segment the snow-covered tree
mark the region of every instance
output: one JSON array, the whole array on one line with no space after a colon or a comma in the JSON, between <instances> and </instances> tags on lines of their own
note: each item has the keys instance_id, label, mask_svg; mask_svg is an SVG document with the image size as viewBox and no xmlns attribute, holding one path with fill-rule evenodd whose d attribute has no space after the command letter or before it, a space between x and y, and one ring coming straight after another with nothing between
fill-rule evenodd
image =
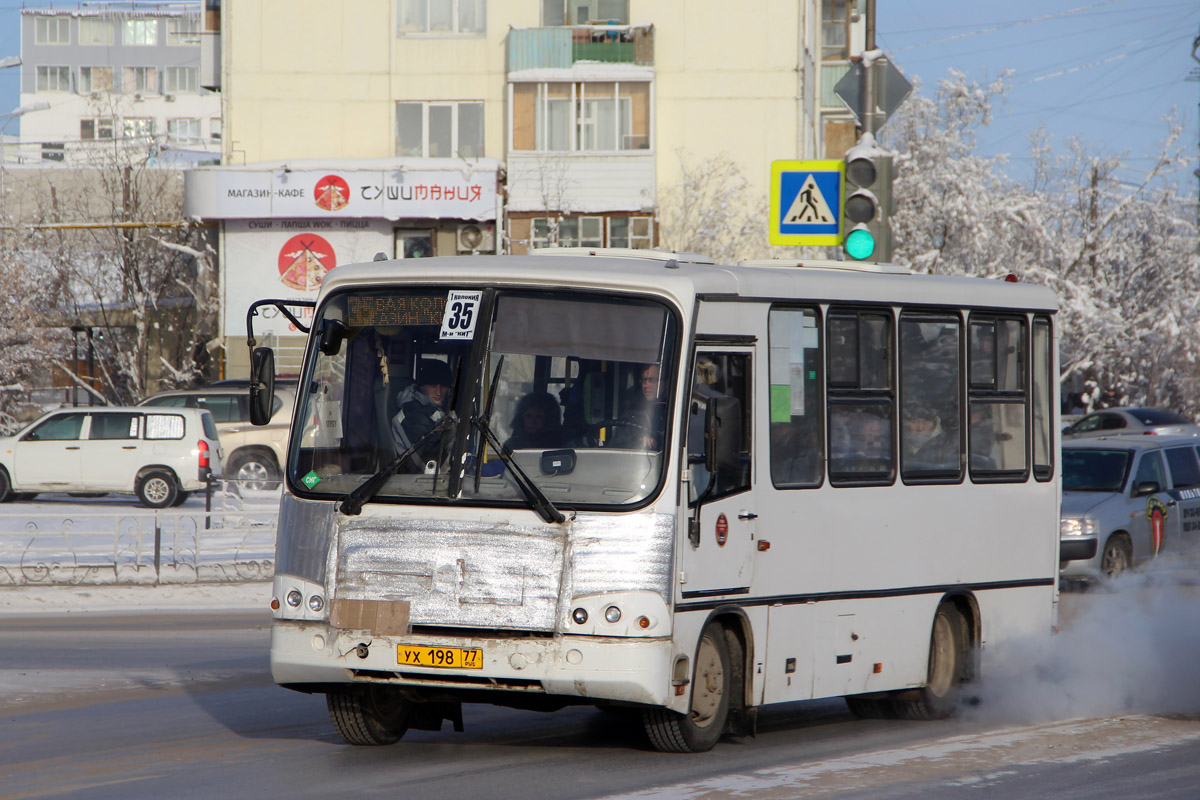
<instances>
[{"instance_id":1,"label":"snow-covered tree","mask_svg":"<svg viewBox=\"0 0 1200 800\"><path fill-rule=\"evenodd\" d=\"M1030 139L1035 165L1031 178L1023 185L1004 175L1004 158L976 156L976 131L990 121L993 108L1007 92L1006 77L984 87L955 72L938 84L936 98L912 96L884 131L881 143L896 150L895 213L892 219L894 259L919 271L999 277L1012 272L1024 280L1050 285L1058 294L1061 310L1058 320L1062 377L1068 385L1118 386L1129 403L1162 405L1200 416L1200 265L1195 214L1171 178L1190 168L1183 151L1175 145L1181 129L1176 120L1167 120L1167 136L1157 166L1135 184L1114 179L1124 166L1120 157L1094 155L1082 141L1069 141L1065 155L1054 155L1049 137L1041 130Z\"/></svg>"},{"instance_id":2,"label":"snow-covered tree","mask_svg":"<svg viewBox=\"0 0 1200 800\"><path fill-rule=\"evenodd\" d=\"M754 198L748 182L735 160L723 153L700 161L683 151L678 151L681 174L677 182L661 188L659 192L659 247L666 250L706 254L717 263L736 263L740 260L768 257L767 228L765 216L766 198Z\"/></svg>"}]
</instances>

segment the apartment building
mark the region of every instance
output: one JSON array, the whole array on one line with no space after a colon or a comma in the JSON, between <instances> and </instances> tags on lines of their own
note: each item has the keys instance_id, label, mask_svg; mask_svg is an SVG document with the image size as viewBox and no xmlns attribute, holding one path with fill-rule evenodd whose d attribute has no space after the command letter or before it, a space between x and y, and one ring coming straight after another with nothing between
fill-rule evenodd
<instances>
[{"instance_id":1,"label":"apartment building","mask_svg":"<svg viewBox=\"0 0 1200 800\"><path fill-rule=\"evenodd\" d=\"M21 9L21 107L29 110L22 115L20 144L5 148L7 162L63 162L69 164L101 163L113 157L114 149L163 164L184 166L218 161L222 131L220 97L199 85L201 2L88 2L74 6L30 7Z\"/></svg>"},{"instance_id":2,"label":"apartment building","mask_svg":"<svg viewBox=\"0 0 1200 800\"><path fill-rule=\"evenodd\" d=\"M256 297L314 297L322 275L336 264L369 259L378 251L392 257L521 251L545 245L651 248L659 242L663 193L675 192L683 172L721 154L735 163L766 212L770 164L775 159L824 158L826 130L849 117L830 89L849 65L844 59L827 75L822 65L822 35L840 39L844 57L859 17L855 0L750 0L736 4L706 0L264 0L245 4L208 0L200 80L221 93L224 125L221 165L188 171L186 214L221 223L228 372L239 375L244 363L244 309ZM261 321L278 346L297 336L284 319Z\"/></svg>"}]
</instances>

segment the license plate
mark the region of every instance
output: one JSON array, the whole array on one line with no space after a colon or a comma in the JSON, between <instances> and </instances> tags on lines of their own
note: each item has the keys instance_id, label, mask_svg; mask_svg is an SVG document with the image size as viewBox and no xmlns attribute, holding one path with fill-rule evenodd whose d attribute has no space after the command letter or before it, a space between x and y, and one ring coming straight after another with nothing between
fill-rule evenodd
<instances>
[{"instance_id":1,"label":"license plate","mask_svg":"<svg viewBox=\"0 0 1200 800\"><path fill-rule=\"evenodd\" d=\"M465 648L398 645L397 650L398 665L405 666L469 669L482 669L482 650L473 648Z\"/></svg>"}]
</instances>

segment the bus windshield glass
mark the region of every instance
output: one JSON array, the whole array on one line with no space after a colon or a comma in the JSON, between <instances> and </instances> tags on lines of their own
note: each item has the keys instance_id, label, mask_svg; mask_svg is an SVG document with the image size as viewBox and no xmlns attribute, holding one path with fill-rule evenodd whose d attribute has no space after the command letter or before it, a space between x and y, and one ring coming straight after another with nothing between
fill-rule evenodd
<instances>
[{"instance_id":1,"label":"bus windshield glass","mask_svg":"<svg viewBox=\"0 0 1200 800\"><path fill-rule=\"evenodd\" d=\"M297 495L339 499L382 472L388 473L370 499L381 503L429 499L491 505L526 504L538 493L555 506L590 507L638 503L656 493L662 474L678 342L675 318L662 303L646 299L556 292L423 288L334 294L317 311L289 459L289 479Z\"/></svg>"}]
</instances>

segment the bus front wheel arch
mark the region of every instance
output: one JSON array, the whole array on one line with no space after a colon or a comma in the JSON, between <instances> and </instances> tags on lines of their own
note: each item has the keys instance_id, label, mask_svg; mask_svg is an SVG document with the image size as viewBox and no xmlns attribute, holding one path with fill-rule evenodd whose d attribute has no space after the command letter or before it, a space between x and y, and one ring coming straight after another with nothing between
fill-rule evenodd
<instances>
[{"instance_id":1,"label":"bus front wheel arch","mask_svg":"<svg viewBox=\"0 0 1200 800\"><path fill-rule=\"evenodd\" d=\"M742 690L734 685L734 671L726 629L720 622L712 621L705 626L698 642L691 681L691 698L688 712L683 714L664 708L653 708L643 711L643 723L651 744L660 752L703 752L711 749L726 731L733 693Z\"/></svg>"}]
</instances>

